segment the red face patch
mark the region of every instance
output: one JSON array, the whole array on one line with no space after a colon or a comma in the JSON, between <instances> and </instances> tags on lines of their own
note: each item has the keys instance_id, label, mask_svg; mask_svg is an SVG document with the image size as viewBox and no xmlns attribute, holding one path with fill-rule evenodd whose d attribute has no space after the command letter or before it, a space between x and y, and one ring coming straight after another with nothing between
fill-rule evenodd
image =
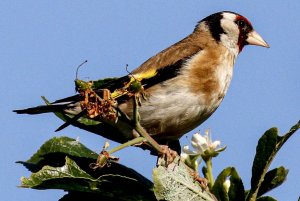
<instances>
[{"instance_id":1,"label":"red face patch","mask_svg":"<svg viewBox=\"0 0 300 201\"><path fill-rule=\"evenodd\" d=\"M236 18L235 22L238 26L240 32L239 37L238 44L240 53L241 52L244 46L247 45L247 41L246 41L248 36L246 35L253 30L253 28L249 20L246 18L242 16L238 15Z\"/></svg>"}]
</instances>

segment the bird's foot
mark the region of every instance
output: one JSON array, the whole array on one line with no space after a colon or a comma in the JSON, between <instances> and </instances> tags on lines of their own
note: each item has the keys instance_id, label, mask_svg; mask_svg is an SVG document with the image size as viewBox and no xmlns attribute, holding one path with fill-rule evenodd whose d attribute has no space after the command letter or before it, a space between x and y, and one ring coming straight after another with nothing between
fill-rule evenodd
<instances>
[{"instance_id":1,"label":"bird's foot","mask_svg":"<svg viewBox=\"0 0 300 201\"><path fill-rule=\"evenodd\" d=\"M197 181L202 189L204 190L207 189L208 185L208 180L205 178L200 177L198 174L194 173L192 176L194 177L195 181Z\"/></svg>"},{"instance_id":2,"label":"bird's foot","mask_svg":"<svg viewBox=\"0 0 300 201\"><path fill-rule=\"evenodd\" d=\"M163 158L164 160L164 166L166 166L166 167L173 162L178 155L179 154L175 151L171 149L166 145L160 145L161 151L162 152L158 153L159 158Z\"/></svg>"}]
</instances>

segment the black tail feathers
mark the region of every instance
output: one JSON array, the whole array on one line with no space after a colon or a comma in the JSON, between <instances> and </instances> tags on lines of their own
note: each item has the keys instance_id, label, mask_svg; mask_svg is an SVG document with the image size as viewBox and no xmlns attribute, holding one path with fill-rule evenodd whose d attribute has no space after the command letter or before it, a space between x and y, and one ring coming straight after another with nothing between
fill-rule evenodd
<instances>
[{"instance_id":1,"label":"black tail feathers","mask_svg":"<svg viewBox=\"0 0 300 201\"><path fill-rule=\"evenodd\" d=\"M43 105L35 107L23 109L17 110L13 110L13 112L16 112L18 114L31 114L31 115L35 114L39 114L53 112L58 112L62 111L69 108L68 107L68 106L64 104L60 104L62 105Z\"/></svg>"}]
</instances>

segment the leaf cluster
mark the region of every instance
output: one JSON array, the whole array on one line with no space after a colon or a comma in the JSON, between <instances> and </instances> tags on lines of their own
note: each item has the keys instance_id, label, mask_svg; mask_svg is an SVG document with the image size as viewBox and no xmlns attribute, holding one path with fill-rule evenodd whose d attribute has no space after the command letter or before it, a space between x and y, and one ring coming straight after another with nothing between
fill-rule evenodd
<instances>
[{"instance_id":1,"label":"leaf cluster","mask_svg":"<svg viewBox=\"0 0 300 201\"><path fill-rule=\"evenodd\" d=\"M212 189L213 194L221 201L236 201L240 200L251 201L272 201L277 200L269 196L263 196L268 192L281 185L287 178L288 170L282 166L269 170L271 163L280 149L283 145L300 127L300 121L291 128L289 132L282 136L278 136L278 128L272 128L267 130L259 140L256 149L256 155L255 155L252 167L251 189L247 190L244 189L243 183L236 170L234 167L229 167L225 169L221 172L217 178L215 183ZM230 180L230 186L228 190L225 188L224 183L227 178L231 179Z\"/></svg>"},{"instance_id":2,"label":"leaf cluster","mask_svg":"<svg viewBox=\"0 0 300 201\"><path fill-rule=\"evenodd\" d=\"M73 139L66 137L62 137L58 138L54 137L43 144L39 150L27 161L19 161L17 162L23 164L32 173L29 178L21 177L21 187L37 189L41 190L46 189L60 189L69 192L60 201L77 200L129 200L156 200L152 190L153 183L132 169L117 163L111 162L109 167L107 166L100 169L93 169L89 167L91 163L95 162L98 156L98 154L87 148L79 142Z\"/></svg>"},{"instance_id":3,"label":"leaf cluster","mask_svg":"<svg viewBox=\"0 0 300 201\"><path fill-rule=\"evenodd\" d=\"M167 167L160 165L153 170L153 183L143 176L132 169L114 162L109 163L109 165L102 168L94 169L90 168L90 164L97 160L98 154L92 151L83 145L77 140L66 137L55 137L45 142L35 154L28 161L17 161L26 167L32 173L29 178L21 177L21 187L37 189L60 189L68 192L60 201L79 200L152 200L182 200L189 198L188 200L200 200L239 201L243 200L248 201L274 201L275 199L264 194L281 185L286 179L288 170L281 166L270 170L269 169L271 163L282 146L300 127L300 121L288 131L284 136L278 136L278 128L272 128L265 132L258 142L252 168L251 189L245 190L242 180L234 167L225 168L219 175L211 189L203 188L195 179L195 175L193 176L190 169L177 158L174 162ZM230 185L229 190L223 185L227 178L230 180Z\"/></svg>"}]
</instances>

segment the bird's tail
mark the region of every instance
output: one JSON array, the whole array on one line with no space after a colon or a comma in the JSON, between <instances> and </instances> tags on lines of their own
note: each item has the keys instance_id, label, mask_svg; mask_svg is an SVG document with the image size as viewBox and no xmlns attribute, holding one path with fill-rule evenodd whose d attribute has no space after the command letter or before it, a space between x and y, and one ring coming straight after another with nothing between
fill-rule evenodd
<instances>
[{"instance_id":1,"label":"bird's tail","mask_svg":"<svg viewBox=\"0 0 300 201\"><path fill-rule=\"evenodd\" d=\"M43 95L42 98L46 104L47 105L43 105L35 107L17 110L12 110L18 114L32 114L30 115L37 114L55 112L60 112L67 113L72 115L76 115L80 113L81 111L81 107L80 109L79 103L81 100L80 96L77 94L72 96L58 100L55 101L50 103ZM124 83L126 83L130 81L130 77L128 75L118 78L108 78L100 80L93 81L92 84L93 84L91 88L93 90L97 93L98 92L103 91L103 89L108 89L111 91L116 91L114 90L120 88L124 87ZM85 84L88 82L84 82Z\"/></svg>"},{"instance_id":2,"label":"bird's tail","mask_svg":"<svg viewBox=\"0 0 300 201\"><path fill-rule=\"evenodd\" d=\"M68 107L65 105L42 105L40 106L29 108L17 110L13 110L13 112L16 112L18 114L31 114L31 115L35 114L39 114L53 112L60 112L66 109Z\"/></svg>"},{"instance_id":3,"label":"bird's tail","mask_svg":"<svg viewBox=\"0 0 300 201\"><path fill-rule=\"evenodd\" d=\"M44 97L41 98L45 101L46 105L42 105L34 107L23 109L17 110L13 110L13 112L15 112L18 114L30 114L30 115L46 113L53 112L62 112L66 110L70 109L75 106L74 105L72 102L57 102L51 103Z\"/></svg>"}]
</instances>

